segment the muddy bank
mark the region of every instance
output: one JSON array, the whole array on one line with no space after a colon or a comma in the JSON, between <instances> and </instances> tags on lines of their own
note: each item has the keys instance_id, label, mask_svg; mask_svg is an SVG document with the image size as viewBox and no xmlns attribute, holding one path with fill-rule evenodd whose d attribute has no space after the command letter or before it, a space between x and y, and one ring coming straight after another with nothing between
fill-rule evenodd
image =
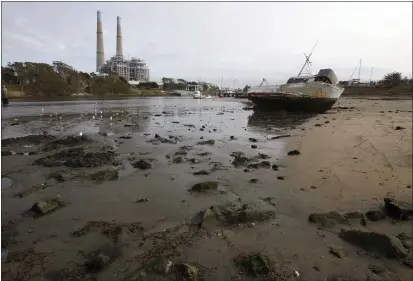
<instances>
[{"instance_id":1,"label":"muddy bank","mask_svg":"<svg viewBox=\"0 0 413 281\"><path fill-rule=\"evenodd\" d=\"M10 126L10 120L3 120L2 171L6 188L2 189L2 247L9 252L2 266L2 278L13 280L347 280L411 280L412 254L411 207L411 105L403 101L340 100L336 107L322 115L266 113L243 110L247 105L238 101L203 101L179 99L153 99L133 108L121 102L111 104L81 104L82 108L71 108L64 104L68 113L49 116L49 112L57 109L55 104L48 108L43 104L38 109L45 108L43 117L30 107L27 115L11 117L22 121L20 125Z\"/></svg>"}]
</instances>

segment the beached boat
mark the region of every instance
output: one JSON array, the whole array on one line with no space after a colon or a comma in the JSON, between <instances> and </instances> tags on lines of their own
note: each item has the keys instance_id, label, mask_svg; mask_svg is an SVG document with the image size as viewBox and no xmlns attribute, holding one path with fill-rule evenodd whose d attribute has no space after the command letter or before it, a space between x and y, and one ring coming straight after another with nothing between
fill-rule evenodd
<instances>
[{"instance_id":1,"label":"beached boat","mask_svg":"<svg viewBox=\"0 0 413 281\"><path fill-rule=\"evenodd\" d=\"M332 107L340 97L345 89L337 86L338 80L333 70L329 69L321 69L317 75L303 76L298 76L289 78L286 84L280 85L269 85L254 87L250 88L248 92L248 99L252 101L258 108L263 108L279 110L298 111L324 112Z\"/></svg>"}]
</instances>

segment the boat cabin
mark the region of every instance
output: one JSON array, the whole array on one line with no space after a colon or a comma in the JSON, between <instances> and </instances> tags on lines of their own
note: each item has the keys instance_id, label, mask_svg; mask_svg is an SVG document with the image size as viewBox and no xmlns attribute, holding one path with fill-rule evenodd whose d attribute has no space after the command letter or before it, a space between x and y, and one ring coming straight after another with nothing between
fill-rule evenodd
<instances>
[{"instance_id":1,"label":"boat cabin","mask_svg":"<svg viewBox=\"0 0 413 281\"><path fill-rule=\"evenodd\" d=\"M321 69L317 75L305 76L300 76L292 77L288 79L287 84L303 83L310 82L322 82L330 84L337 84L338 80L337 77L333 71L334 70L328 69Z\"/></svg>"}]
</instances>

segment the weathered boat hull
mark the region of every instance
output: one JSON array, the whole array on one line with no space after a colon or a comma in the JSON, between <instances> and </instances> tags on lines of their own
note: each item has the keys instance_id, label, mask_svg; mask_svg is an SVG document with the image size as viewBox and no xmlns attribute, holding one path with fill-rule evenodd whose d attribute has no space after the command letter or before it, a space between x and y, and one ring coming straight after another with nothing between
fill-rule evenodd
<instances>
[{"instance_id":1,"label":"weathered boat hull","mask_svg":"<svg viewBox=\"0 0 413 281\"><path fill-rule=\"evenodd\" d=\"M279 86L268 86L262 89L255 89L248 94L248 98L259 108L274 109L294 111L323 112L331 108L339 98L344 90L343 88L333 85L321 82L313 82L309 83L286 84Z\"/></svg>"},{"instance_id":2,"label":"weathered boat hull","mask_svg":"<svg viewBox=\"0 0 413 281\"><path fill-rule=\"evenodd\" d=\"M255 96L250 94L248 98L260 109L275 110L298 111L319 113L324 112L331 108L335 104L338 99L334 98L319 98L303 97L299 97L284 95L273 95L269 96L255 95Z\"/></svg>"}]
</instances>

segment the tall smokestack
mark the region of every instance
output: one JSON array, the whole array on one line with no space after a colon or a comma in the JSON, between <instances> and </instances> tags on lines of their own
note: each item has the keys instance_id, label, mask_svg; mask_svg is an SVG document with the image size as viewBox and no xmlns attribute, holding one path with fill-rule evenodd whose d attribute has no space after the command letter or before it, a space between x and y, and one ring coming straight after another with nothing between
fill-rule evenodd
<instances>
[{"instance_id":1,"label":"tall smokestack","mask_svg":"<svg viewBox=\"0 0 413 281\"><path fill-rule=\"evenodd\" d=\"M116 45L116 56L122 56L123 58L123 50L122 41L121 24L121 19L118 15L117 20L117 28Z\"/></svg>"},{"instance_id":2,"label":"tall smokestack","mask_svg":"<svg viewBox=\"0 0 413 281\"><path fill-rule=\"evenodd\" d=\"M104 65L104 53L103 34L102 29L101 12L99 11L97 11L97 41L96 60L96 71L99 72L100 72L100 68Z\"/></svg>"}]
</instances>

